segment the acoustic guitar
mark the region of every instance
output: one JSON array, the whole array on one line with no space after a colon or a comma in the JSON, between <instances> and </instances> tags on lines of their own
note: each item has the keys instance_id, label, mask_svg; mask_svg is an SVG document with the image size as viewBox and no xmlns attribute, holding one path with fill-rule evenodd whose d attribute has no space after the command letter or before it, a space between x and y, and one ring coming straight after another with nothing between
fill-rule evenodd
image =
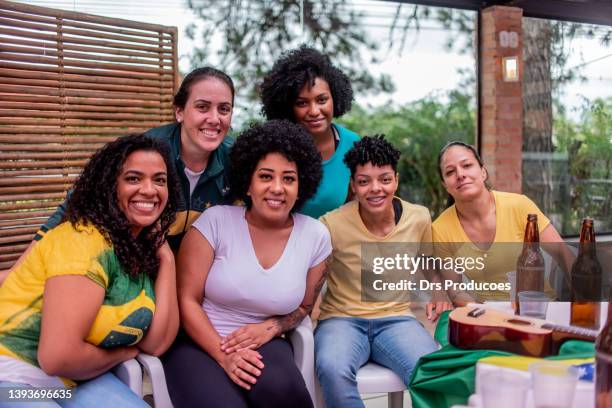
<instances>
[{"instance_id":1,"label":"acoustic guitar","mask_svg":"<svg viewBox=\"0 0 612 408\"><path fill-rule=\"evenodd\" d=\"M448 334L450 344L463 349L489 349L505 351L526 356L541 357L557 354L563 342L572 339L594 341L598 333L596 330L584 329L579 327L555 325L540 319L511 315L495 309L470 306L458 308L452 311L449 317Z\"/></svg>"}]
</instances>

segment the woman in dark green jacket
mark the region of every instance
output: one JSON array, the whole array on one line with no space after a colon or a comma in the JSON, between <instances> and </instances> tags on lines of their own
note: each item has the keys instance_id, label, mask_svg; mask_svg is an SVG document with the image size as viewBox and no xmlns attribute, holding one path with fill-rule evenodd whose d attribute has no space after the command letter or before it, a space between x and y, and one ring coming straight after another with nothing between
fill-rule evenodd
<instances>
[{"instance_id":1,"label":"woman in dark green jacket","mask_svg":"<svg viewBox=\"0 0 612 408\"><path fill-rule=\"evenodd\" d=\"M177 251L184 234L194 220L209 207L220 204L231 204L234 200L229 188L229 182L227 176L229 161L229 152L233 141L230 137L226 137L230 127L234 101L234 86L230 77L222 71L209 67L202 67L194 70L185 77L173 101L177 122L148 130L146 134L154 138L158 138L169 144L172 160L179 178L180 192L176 220L169 232L168 240L173 250ZM65 207L64 202L35 235L35 240L40 240L47 231L58 225L62 218Z\"/></svg>"}]
</instances>

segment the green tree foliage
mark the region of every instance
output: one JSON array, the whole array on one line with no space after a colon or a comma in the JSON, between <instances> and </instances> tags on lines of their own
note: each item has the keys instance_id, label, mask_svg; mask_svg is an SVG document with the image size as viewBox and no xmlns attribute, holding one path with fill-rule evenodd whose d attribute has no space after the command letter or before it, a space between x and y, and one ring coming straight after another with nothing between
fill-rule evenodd
<instances>
[{"instance_id":1,"label":"green tree foliage","mask_svg":"<svg viewBox=\"0 0 612 408\"><path fill-rule=\"evenodd\" d=\"M391 92L395 89L389 75L373 75L367 66L374 61L366 59L364 50L377 50L378 44L369 39L361 21L363 16L348 0L196 0L188 0L187 5L199 18L198 23L192 23L187 29L187 37L196 40L201 39L199 47L193 49L190 55L192 67L214 63L233 77L238 92L252 103L259 100L258 86L262 78L282 52L305 43L326 53L351 78L354 88L359 92ZM300 31L300 3L303 4L304 33Z\"/></svg>"},{"instance_id":2,"label":"green tree foliage","mask_svg":"<svg viewBox=\"0 0 612 408\"><path fill-rule=\"evenodd\" d=\"M555 142L557 150L567 154L569 162L569 171L571 178L571 205L568 228L578 229L580 220L587 216L594 217L604 222L603 229L608 230L612 229L612 220L609 216L612 212L612 205L611 201L612 189L612 96L605 99L598 98L593 101L585 100L579 123L572 122L562 113L556 113L555 118Z\"/></svg>"},{"instance_id":3,"label":"green tree foliage","mask_svg":"<svg viewBox=\"0 0 612 408\"><path fill-rule=\"evenodd\" d=\"M438 173L437 160L439 151L448 141L457 140L473 143L475 132L475 110L472 96L458 91L452 91L445 95L432 95L400 107L381 107L368 112L356 105L351 112L341 118L340 122L351 129L358 130L362 136L383 133L402 152L398 170L400 177L400 196L410 201L427 206L434 217L446 208L447 194L442 185Z\"/></svg>"}]
</instances>

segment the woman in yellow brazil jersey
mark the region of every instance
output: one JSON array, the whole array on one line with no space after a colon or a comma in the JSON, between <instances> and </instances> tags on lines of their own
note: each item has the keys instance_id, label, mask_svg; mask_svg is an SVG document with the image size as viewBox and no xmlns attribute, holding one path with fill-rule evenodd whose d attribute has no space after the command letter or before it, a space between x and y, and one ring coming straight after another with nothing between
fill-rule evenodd
<instances>
[{"instance_id":1,"label":"woman in yellow brazil jersey","mask_svg":"<svg viewBox=\"0 0 612 408\"><path fill-rule=\"evenodd\" d=\"M520 194L491 190L487 185L488 172L474 147L463 142L453 141L443 147L439 155L438 164L439 173L444 187L455 203L448 208L433 222L432 231L437 256L445 259L462 257L476 259L475 265L481 265L477 260L484 261L486 268L466 268L464 273L471 281L483 283L507 284L508 280L506 273L515 270L518 257L523 239L528 214L537 214L540 242L545 243L562 243L562 239L550 221L528 197ZM477 300L509 300L509 290L488 290L474 291ZM551 253L557 260L567 264L571 261L561 245L550 247ZM450 292L451 297L457 305L473 300L464 292ZM461 276L451 271L446 271L445 277L453 276L461 281ZM550 287L545 291L550 292Z\"/></svg>"},{"instance_id":2,"label":"woman in yellow brazil jersey","mask_svg":"<svg viewBox=\"0 0 612 408\"><path fill-rule=\"evenodd\" d=\"M52 230L33 248L0 288L0 390L48 388L65 390L64 386L77 387L56 395L71 397L35 403L37 407L115 406L125 407L148 406L107 370L144 352L158 356L169 347L178 329L178 312L173 254L165 240L168 229L174 220L176 205L176 177L165 144L143 135L121 137L106 145L93 156L76 183L61 224ZM0 407L7 407L14 403L9 396L0 400Z\"/></svg>"}]
</instances>

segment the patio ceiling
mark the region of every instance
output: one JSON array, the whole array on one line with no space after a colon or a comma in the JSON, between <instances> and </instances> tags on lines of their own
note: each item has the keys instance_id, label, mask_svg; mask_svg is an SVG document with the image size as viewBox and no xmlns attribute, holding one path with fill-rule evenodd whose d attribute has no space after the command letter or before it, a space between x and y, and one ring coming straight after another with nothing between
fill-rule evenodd
<instances>
[{"instance_id":1,"label":"patio ceiling","mask_svg":"<svg viewBox=\"0 0 612 408\"><path fill-rule=\"evenodd\" d=\"M562 20L586 23L612 26L612 2L609 0L399 0L399 2L417 4L473 10L477 11L493 5L503 5L519 7L523 9L523 15L527 17L532 17Z\"/></svg>"}]
</instances>

